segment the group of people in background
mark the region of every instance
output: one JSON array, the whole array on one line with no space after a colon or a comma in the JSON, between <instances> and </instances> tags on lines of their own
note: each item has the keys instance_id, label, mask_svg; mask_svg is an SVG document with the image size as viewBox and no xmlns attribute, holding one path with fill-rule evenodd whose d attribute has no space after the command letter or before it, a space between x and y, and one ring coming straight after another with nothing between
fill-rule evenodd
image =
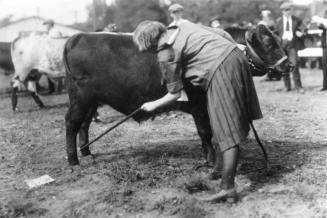
<instances>
[{"instance_id":1,"label":"group of people in background","mask_svg":"<svg viewBox=\"0 0 327 218\"><path fill-rule=\"evenodd\" d=\"M299 68L300 64L300 59L298 56L298 51L305 48L305 37L307 30L307 26L297 17L293 14L294 10L293 11L294 5L290 2L284 2L280 5L280 9L282 13L282 16L276 19L274 19L270 10L262 10L260 16L261 14L261 19L254 22L257 24L263 24L269 27L270 30L279 37L282 46L288 57L294 65L294 70L291 72L294 84L294 88L300 93L303 94L304 90L302 85L301 76ZM321 37L321 45L323 53L322 58L321 65L322 63L323 78L322 87L319 91L327 91L327 42L326 33L327 21L325 26L321 19L312 19L311 22L318 24L319 28L323 30ZM286 75L283 77L284 83L284 91L287 92L291 91L292 86L291 85L290 75ZM221 21L222 21L220 17L215 17L210 20L209 25L214 28L222 28ZM249 23L246 25L239 25L237 26L247 28L253 25Z\"/></svg>"},{"instance_id":2,"label":"group of people in background","mask_svg":"<svg viewBox=\"0 0 327 218\"><path fill-rule=\"evenodd\" d=\"M281 4L280 8L282 12L282 16L276 20L273 18L270 10L261 10L261 19L255 23L266 25L274 33L280 38L280 42L285 52L290 60L294 65L294 70L292 71L292 75L295 89L300 93L303 94L304 90L302 86L301 77L299 69L299 63L298 50L304 49L304 40L303 36L305 35L306 27L300 19L293 15L293 5L289 2L285 2ZM284 89L285 92L291 91L291 85L290 74L283 76L284 84L285 88ZM215 18L214 21L210 21L210 26L213 27L216 22L217 18Z\"/></svg>"}]
</instances>

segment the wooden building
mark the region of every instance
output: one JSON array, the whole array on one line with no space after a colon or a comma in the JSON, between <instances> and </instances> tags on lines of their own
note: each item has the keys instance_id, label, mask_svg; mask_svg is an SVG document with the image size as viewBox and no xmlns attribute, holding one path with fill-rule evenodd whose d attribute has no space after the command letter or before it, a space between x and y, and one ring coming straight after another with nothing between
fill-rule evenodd
<instances>
[{"instance_id":1,"label":"wooden building","mask_svg":"<svg viewBox=\"0 0 327 218\"><path fill-rule=\"evenodd\" d=\"M39 17L27 17L29 18L25 18L15 21L3 26L0 26L0 41L3 42L10 42L14 39L21 34L33 32L45 32L45 27L43 23L46 19ZM82 32L82 30L76 29L76 28L61 24L57 23L56 22L55 27L55 28L59 31L65 36L70 36L76 33Z\"/></svg>"},{"instance_id":2,"label":"wooden building","mask_svg":"<svg viewBox=\"0 0 327 218\"><path fill-rule=\"evenodd\" d=\"M43 23L46 19L39 17L29 17L14 21L6 25L0 26L0 42L11 42L17 37L21 34L24 34L32 32L44 32L46 31L45 27ZM0 68L0 93L2 93L10 91L10 82L12 78L12 72L6 72ZM69 26L56 23L55 22L55 28L62 33L63 36L69 36L83 31L79 29Z\"/></svg>"}]
</instances>

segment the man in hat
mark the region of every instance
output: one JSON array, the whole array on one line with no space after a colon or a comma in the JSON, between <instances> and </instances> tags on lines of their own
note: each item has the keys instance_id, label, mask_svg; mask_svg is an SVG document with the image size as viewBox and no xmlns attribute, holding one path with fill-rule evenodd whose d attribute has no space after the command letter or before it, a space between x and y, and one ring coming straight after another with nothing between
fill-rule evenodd
<instances>
[{"instance_id":1,"label":"man in hat","mask_svg":"<svg viewBox=\"0 0 327 218\"><path fill-rule=\"evenodd\" d=\"M209 26L213 28L221 28L221 22L219 21L221 21L220 17L216 16L212 18L209 22Z\"/></svg>"},{"instance_id":2,"label":"man in hat","mask_svg":"<svg viewBox=\"0 0 327 218\"><path fill-rule=\"evenodd\" d=\"M186 20L182 18L183 14L184 8L182 5L175 3L177 4L172 4L168 9L169 12L171 17L173 18L173 22L169 24L169 26L167 27L177 26L182 22L183 22Z\"/></svg>"},{"instance_id":3,"label":"man in hat","mask_svg":"<svg viewBox=\"0 0 327 218\"><path fill-rule=\"evenodd\" d=\"M54 27L55 23L52 19L48 19L43 22L44 27L45 25L46 31L48 36L52 38L58 38L62 37L62 33L55 28Z\"/></svg>"},{"instance_id":4,"label":"man in hat","mask_svg":"<svg viewBox=\"0 0 327 218\"><path fill-rule=\"evenodd\" d=\"M323 80L322 89L321 87L320 91L327 91L327 18L327 12L325 12L324 17L324 18L317 16L316 15L312 17L311 22L314 23L318 24L318 28L323 30L321 37L322 56L322 64Z\"/></svg>"},{"instance_id":5,"label":"man in hat","mask_svg":"<svg viewBox=\"0 0 327 218\"><path fill-rule=\"evenodd\" d=\"M266 25L271 31L275 33L276 27L275 21L274 20L271 15L271 11L269 10L262 10L261 13L261 19L259 23L260 24Z\"/></svg>"},{"instance_id":6,"label":"man in hat","mask_svg":"<svg viewBox=\"0 0 327 218\"><path fill-rule=\"evenodd\" d=\"M304 49L304 40L303 38L306 27L300 19L293 15L293 5L289 2L283 2L280 7L283 15L277 21L277 33L280 37L282 42L282 46L284 49L290 60L295 66L292 72L293 77L294 85L297 91L302 94L304 93L304 89L302 87L301 79L299 69L299 62L297 53L299 49L300 50ZM285 91L291 91L291 86L290 75L288 74L284 76Z\"/></svg>"}]
</instances>

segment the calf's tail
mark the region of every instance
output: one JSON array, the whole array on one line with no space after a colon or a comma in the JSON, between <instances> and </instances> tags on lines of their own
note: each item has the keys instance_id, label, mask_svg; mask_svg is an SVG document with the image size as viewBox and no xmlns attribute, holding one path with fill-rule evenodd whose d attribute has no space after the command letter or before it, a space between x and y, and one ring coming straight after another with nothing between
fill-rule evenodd
<instances>
[{"instance_id":1,"label":"calf's tail","mask_svg":"<svg viewBox=\"0 0 327 218\"><path fill-rule=\"evenodd\" d=\"M72 39L73 41L74 36L73 36L67 40L64 46L63 55L62 54L63 60L63 61L66 73L66 77L69 77L67 76L72 74L72 73L68 65L67 54L68 47L70 50L71 48L71 46L70 46Z\"/></svg>"}]
</instances>

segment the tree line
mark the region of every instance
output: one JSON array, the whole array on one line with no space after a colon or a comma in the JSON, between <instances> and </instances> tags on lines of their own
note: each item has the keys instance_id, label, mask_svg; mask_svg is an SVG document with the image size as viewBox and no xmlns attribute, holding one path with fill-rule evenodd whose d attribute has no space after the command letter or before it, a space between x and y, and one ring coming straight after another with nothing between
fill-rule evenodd
<instances>
[{"instance_id":1,"label":"tree line","mask_svg":"<svg viewBox=\"0 0 327 218\"><path fill-rule=\"evenodd\" d=\"M170 0L116 0L113 4L107 5L105 0L93 0L93 3L87 6L88 14L88 20L84 23L75 24L75 26L81 27L89 31L94 31L103 28L109 24L115 23L121 32L130 32L134 30L138 23L144 20L156 20L166 24L170 23L167 1L169 4ZM217 16L221 19L222 23L227 25L236 24L241 24L245 22L253 22L259 19L261 10L271 10L274 17L280 16L279 1L275 0L192 0L177 0L172 3L180 3L185 7L184 14L185 18L197 23L208 24L210 19Z\"/></svg>"}]
</instances>

